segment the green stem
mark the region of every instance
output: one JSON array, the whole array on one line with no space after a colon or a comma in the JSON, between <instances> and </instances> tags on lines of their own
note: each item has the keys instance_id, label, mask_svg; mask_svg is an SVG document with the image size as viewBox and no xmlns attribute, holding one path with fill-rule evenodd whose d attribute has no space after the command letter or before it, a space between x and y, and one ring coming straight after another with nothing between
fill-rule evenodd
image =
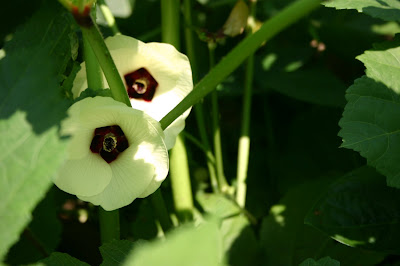
<instances>
[{"instance_id":1,"label":"green stem","mask_svg":"<svg viewBox=\"0 0 400 266\"><path fill-rule=\"evenodd\" d=\"M125 103L129 107L131 106L129 98L126 91L125 86L122 80L113 60L109 51L97 26L93 22L93 24L87 27L85 26L81 26L82 33L88 41L94 52L101 67L103 71L111 91L113 98L118 101Z\"/></svg>"},{"instance_id":2,"label":"green stem","mask_svg":"<svg viewBox=\"0 0 400 266\"><path fill-rule=\"evenodd\" d=\"M84 57L86 68L86 72L88 87L94 90L103 89L104 87L102 73L100 66L94 53L86 37L84 36L83 35L84 53Z\"/></svg>"},{"instance_id":3,"label":"green stem","mask_svg":"<svg viewBox=\"0 0 400 266\"><path fill-rule=\"evenodd\" d=\"M219 121L219 115L218 96L217 91L214 90L211 95L212 111L213 138L214 144L214 150L216 162L216 167L217 175L219 186L222 192L226 192L228 190L229 186L225 178L223 167L223 157L222 152L221 137ZM208 47L209 51L209 59L210 71L214 67L215 63L215 55L214 53L216 46L214 43L209 43Z\"/></svg>"},{"instance_id":4,"label":"green stem","mask_svg":"<svg viewBox=\"0 0 400 266\"><path fill-rule=\"evenodd\" d=\"M180 221L184 222L192 220L193 216L193 203L189 169L186 148L184 143L184 139L182 133L177 137L175 145L170 152L170 174L175 210ZM179 50L180 42L180 30L179 26L180 8L180 0L161 0L162 40L164 42L174 45L177 50Z\"/></svg>"},{"instance_id":5,"label":"green stem","mask_svg":"<svg viewBox=\"0 0 400 266\"><path fill-rule=\"evenodd\" d=\"M172 229L173 228L173 224L170 217L167 209L165 205L164 200L161 193L161 189L159 189L153 193L150 197L152 204L161 226L164 232L166 232Z\"/></svg>"},{"instance_id":6,"label":"green stem","mask_svg":"<svg viewBox=\"0 0 400 266\"><path fill-rule=\"evenodd\" d=\"M252 91L252 87L254 72L254 54L251 54L247 60L246 68L244 89L242 119L241 136L239 140L238 151L237 178L237 183L236 200L239 205L243 208L245 207L246 195L247 186L246 183L248 168L250 145L250 130L251 108ZM256 0L250 1L250 14L249 21L255 21L255 12ZM250 35L252 34L252 26L254 26L249 24L247 34Z\"/></svg>"},{"instance_id":7,"label":"green stem","mask_svg":"<svg viewBox=\"0 0 400 266\"><path fill-rule=\"evenodd\" d=\"M181 134L177 137L175 145L170 152L170 173L172 190L173 194L174 204L177 215L180 221L188 221L192 220L193 216L193 203L191 186L187 155L183 135Z\"/></svg>"},{"instance_id":8,"label":"green stem","mask_svg":"<svg viewBox=\"0 0 400 266\"><path fill-rule=\"evenodd\" d=\"M119 240L120 238L119 214L119 210L109 211L105 211L103 208L99 207L99 219L100 225L101 243L104 244L112 241L113 240Z\"/></svg>"},{"instance_id":9,"label":"green stem","mask_svg":"<svg viewBox=\"0 0 400 266\"><path fill-rule=\"evenodd\" d=\"M211 186L214 192L219 192L219 188L215 169L215 165L210 161L209 157L214 157L210 148L210 146L205 125L203 106L203 103L199 103L194 106L194 110L201 141L204 147L204 151L207 158L207 166L209 171L210 179ZM192 26L192 0L184 0L183 4L184 6L185 28L185 39L187 54L191 64L193 78L194 82L198 82L198 75L197 66L196 53L194 45L194 36Z\"/></svg>"},{"instance_id":10,"label":"green stem","mask_svg":"<svg viewBox=\"0 0 400 266\"><path fill-rule=\"evenodd\" d=\"M192 106L198 102L210 92L241 64L248 56L257 50L262 43L269 40L283 30L318 7L319 7L322 1L320 0L298 0L264 23L262 27L255 33L247 37L242 41L209 72L195 87L192 92L160 121L161 125L164 129L191 106Z\"/></svg>"},{"instance_id":11,"label":"green stem","mask_svg":"<svg viewBox=\"0 0 400 266\"><path fill-rule=\"evenodd\" d=\"M215 158L214 156L206 146L192 135L186 132L182 132L184 138L190 141L199 148L206 154L207 160L211 162L214 166L215 162Z\"/></svg>"},{"instance_id":12,"label":"green stem","mask_svg":"<svg viewBox=\"0 0 400 266\"><path fill-rule=\"evenodd\" d=\"M180 18L180 0L161 0L161 21L162 41L170 44L174 45L177 50L181 49L180 48Z\"/></svg>"},{"instance_id":13,"label":"green stem","mask_svg":"<svg viewBox=\"0 0 400 266\"><path fill-rule=\"evenodd\" d=\"M97 0L98 4L98 5L100 8L100 10L104 17L110 29L112 30L114 36L115 35L120 34L119 28L118 27L115 21L115 19L111 11L107 5L104 0Z\"/></svg>"}]
</instances>

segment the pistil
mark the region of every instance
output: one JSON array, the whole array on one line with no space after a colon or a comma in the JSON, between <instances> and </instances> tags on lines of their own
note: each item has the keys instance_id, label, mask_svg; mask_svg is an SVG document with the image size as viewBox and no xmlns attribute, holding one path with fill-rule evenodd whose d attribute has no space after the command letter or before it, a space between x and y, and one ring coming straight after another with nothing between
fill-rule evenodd
<instances>
[{"instance_id":1,"label":"pistil","mask_svg":"<svg viewBox=\"0 0 400 266\"><path fill-rule=\"evenodd\" d=\"M148 83L149 83L147 79L137 79L132 86L133 89L139 94L143 94L147 91Z\"/></svg>"}]
</instances>

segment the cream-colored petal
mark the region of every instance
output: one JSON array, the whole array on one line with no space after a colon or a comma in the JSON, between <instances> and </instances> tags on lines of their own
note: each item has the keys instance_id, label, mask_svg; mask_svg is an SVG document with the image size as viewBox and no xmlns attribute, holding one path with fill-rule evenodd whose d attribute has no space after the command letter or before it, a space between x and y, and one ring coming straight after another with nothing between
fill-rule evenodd
<instances>
[{"instance_id":1,"label":"cream-colored petal","mask_svg":"<svg viewBox=\"0 0 400 266\"><path fill-rule=\"evenodd\" d=\"M174 146L176 141L176 137L182 132L185 126L185 120L188 115L189 115L190 109L189 109L180 116L175 120L164 130L166 146L168 150L172 149Z\"/></svg>"},{"instance_id":2,"label":"cream-colored petal","mask_svg":"<svg viewBox=\"0 0 400 266\"><path fill-rule=\"evenodd\" d=\"M167 127L164 131L165 135L165 141L167 149L169 150L173 148L175 144L176 140L176 138L183 129L184 129L185 125L185 120L179 118L177 119L171 123L171 125Z\"/></svg>"},{"instance_id":3,"label":"cream-colored petal","mask_svg":"<svg viewBox=\"0 0 400 266\"><path fill-rule=\"evenodd\" d=\"M165 147L157 147L152 143L141 143L136 149L132 147L129 148L119 155L119 157L113 162L110 165L112 169L112 178L110 184L100 194L89 197L78 195L80 199L91 202L96 205L101 205L104 209L109 211L123 207L130 204L135 199L141 196L151 183L155 180L159 186L166 176L168 172L168 156Z\"/></svg>"},{"instance_id":4,"label":"cream-colored petal","mask_svg":"<svg viewBox=\"0 0 400 266\"><path fill-rule=\"evenodd\" d=\"M115 113L113 110L123 108L129 112L131 108L126 107L124 104L117 102L108 97L97 97L95 98L86 98L72 105L68 111L69 117L63 121L61 131L63 135L71 136L68 149L68 159L78 159L86 156L90 151L90 145L94 135L94 130L97 128L116 124Z\"/></svg>"},{"instance_id":5,"label":"cream-colored petal","mask_svg":"<svg viewBox=\"0 0 400 266\"><path fill-rule=\"evenodd\" d=\"M144 43L131 37L122 35L117 35L106 39L106 44L110 50L112 56L122 79L125 83L124 75L140 68L146 68L159 84L153 99L150 103L139 99L131 99L132 107L144 111L158 121L176 106L193 88L192 75L189 60L185 55L180 53L171 45L163 43ZM74 82L73 92L75 98L87 87L85 72L85 64L83 63ZM103 74L104 83L108 84L104 76Z\"/></svg>"},{"instance_id":6,"label":"cream-colored petal","mask_svg":"<svg viewBox=\"0 0 400 266\"><path fill-rule=\"evenodd\" d=\"M131 99L132 108L143 110L158 121L162 118L178 104L193 88L191 69L189 61L186 56L178 52L172 45L161 43L148 43L143 47L141 55L142 59L141 61L142 67L146 68L159 84L156 90L154 97L151 102L146 102L139 99Z\"/></svg>"},{"instance_id":7,"label":"cream-colored petal","mask_svg":"<svg viewBox=\"0 0 400 266\"><path fill-rule=\"evenodd\" d=\"M98 154L90 153L83 158L76 160L68 160L61 168L53 180L56 186L67 193L88 196L96 195L105 189L110 182L112 174L111 168Z\"/></svg>"},{"instance_id":8,"label":"cream-colored petal","mask_svg":"<svg viewBox=\"0 0 400 266\"><path fill-rule=\"evenodd\" d=\"M88 156L89 153L91 153L90 148L94 133L94 130L90 129L83 129L79 130L75 130L69 142L68 147L68 159L71 160L75 160Z\"/></svg>"},{"instance_id":9,"label":"cream-colored petal","mask_svg":"<svg viewBox=\"0 0 400 266\"><path fill-rule=\"evenodd\" d=\"M130 108L120 108L113 111L107 106L110 112L115 113L115 124L120 126L128 140L129 144L129 148L120 154L117 159L109 164L112 170L112 178L108 186L100 194L89 197L77 194L80 199L91 202L96 205L100 205L106 210L113 210L130 204L133 200L142 195L152 182L156 179L159 185L164 180L168 173L168 153L163 138L163 134L159 123L141 111Z\"/></svg>"},{"instance_id":10,"label":"cream-colored petal","mask_svg":"<svg viewBox=\"0 0 400 266\"><path fill-rule=\"evenodd\" d=\"M88 97L72 105L69 110L68 113L71 119L68 118L62 125L62 134L73 134L80 131L91 130L101 127L113 125L116 123L116 118L120 112L129 112L131 109L124 104L114 100L109 97L96 97L94 98Z\"/></svg>"},{"instance_id":11,"label":"cream-colored petal","mask_svg":"<svg viewBox=\"0 0 400 266\"><path fill-rule=\"evenodd\" d=\"M144 67L155 79L159 83L152 101L148 102L138 99L131 99L132 108L142 110L158 121L159 121L168 113L191 92L193 88L192 75L189 61L186 55L182 54L171 45L163 43L144 43L131 37L122 35L117 35L106 39L106 44L109 49L122 79L125 83L124 75ZM178 121L175 123L171 124L165 134L168 145L168 149L172 147L176 137L182 130L183 121ZM81 68L74 83L73 92L75 98L87 87L84 62ZM176 120L183 120L191 113L189 109ZM107 88L109 86L103 74L104 83Z\"/></svg>"},{"instance_id":12,"label":"cream-colored petal","mask_svg":"<svg viewBox=\"0 0 400 266\"><path fill-rule=\"evenodd\" d=\"M129 204L141 194L151 181L154 174L154 166L150 163L146 162L145 159L137 155L138 154L146 153L146 147L140 147L136 149L133 147L127 149L119 155L117 159L110 164L112 171L112 178L110 184L99 194L88 198L78 194L77 196L83 200L91 202L96 205L101 205L104 209L109 211L123 207Z\"/></svg>"}]
</instances>

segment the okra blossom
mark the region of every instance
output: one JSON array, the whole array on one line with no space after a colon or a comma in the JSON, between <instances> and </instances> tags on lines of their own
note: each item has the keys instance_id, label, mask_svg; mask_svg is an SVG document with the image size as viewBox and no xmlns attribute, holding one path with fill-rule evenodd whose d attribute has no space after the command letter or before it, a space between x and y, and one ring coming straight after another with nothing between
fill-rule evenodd
<instances>
[{"instance_id":1,"label":"okra blossom","mask_svg":"<svg viewBox=\"0 0 400 266\"><path fill-rule=\"evenodd\" d=\"M168 152L165 145L163 132L158 122L142 111L131 108L108 97L97 97L93 98L86 98L72 105L68 111L69 117L63 121L61 128L61 134L71 136L67 153L67 160L54 178L54 182L61 190L75 195L82 200L91 202L95 205L100 205L106 210L114 210L130 204L134 199L146 197L157 190L167 175L169 166L168 157Z\"/></svg>"},{"instance_id":2,"label":"okra blossom","mask_svg":"<svg viewBox=\"0 0 400 266\"><path fill-rule=\"evenodd\" d=\"M107 46L124 83L133 108L142 110L156 120L159 121L179 103L193 88L192 75L189 61L187 57L179 52L171 45L163 43L144 43L131 37L122 35L117 35L104 40ZM170 149L175 145L176 136L185 128L185 118L191 113L189 109L179 117L168 127L164 131L167 148ZM87 87L85 63L81 63L81 68L76 77L72 91L75 98L79 96ZM104 84L108 87L105 77L103 76Z\"/></svg>"}]
</instances>

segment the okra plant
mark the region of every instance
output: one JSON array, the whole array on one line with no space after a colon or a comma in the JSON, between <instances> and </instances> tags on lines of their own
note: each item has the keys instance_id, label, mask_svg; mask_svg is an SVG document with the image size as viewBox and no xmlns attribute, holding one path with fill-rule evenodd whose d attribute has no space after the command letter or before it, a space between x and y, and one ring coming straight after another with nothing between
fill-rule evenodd
<instances>
[{"instance_id":1,"label":"okra plant","mask_svg":"<svg viewBox=\"0 0 400 266\"><path fill-rule=\"evenodd\" d=\"M0 264L9 265L316 265L397 265L400 261L397 239L400 235L400 39L400 2L396 0L141 0L35 0L10 2L2 8L4 20L0 32L0 150Z\"/></svg>"}]
</instances>

